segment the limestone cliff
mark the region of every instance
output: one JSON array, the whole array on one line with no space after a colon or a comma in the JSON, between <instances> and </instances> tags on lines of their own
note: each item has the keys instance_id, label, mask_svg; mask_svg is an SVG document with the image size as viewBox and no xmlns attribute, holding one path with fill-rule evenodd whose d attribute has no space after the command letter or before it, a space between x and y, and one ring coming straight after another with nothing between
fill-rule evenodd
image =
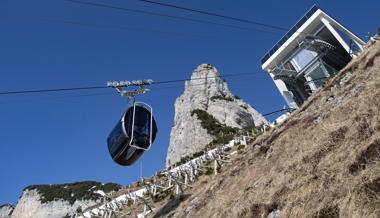
<instances>
[{"instance_id":1,"label":"limestone cliff","mask_svg":"<svg viewBox=\"0 0 380 218\"><path fill-rule=\"evenodd\" d=\"M96 201L92 200L78 200L71 204L70 202L60 199L44 203L41 202L41 196L37 190L25 190L22 195L18 202L18 203L13 212L11 218L28 218L32 217L45 218L52 218L56 217L57 218L64 217L68 215L69 217L75 213L79 208L92 206L96 204Z\"/></svg>"},{"instance_id":2,"label":"limestone cliff","mask_svg":"<svg viewBox=\"0 0 380 218\"><path fill-rule=\"evenodd\" d=\"M70 217L75 214L79 213L87 208L102 202L107 193L111 193L120 189L120 185L112 183L102 184L98 182L90 181L81 182L52 185L33 185L25 188L15 207L11 205L4 205L0 207L0 218L29 218L33 217L40 218L55 218Z\"/></svg>"},{"instance_id":3,"label":"limestone cliff","mask_svg":"<svg viewBox=\"0 0 380 218\"><path fill-rule=\"evenodd\" d=\"M235 128L240 128L257 126L268 123L264 117L253 108L238 97L232 94L228 87L227 83L221 78L216 68L208 64L202 64L196 68L192 74L191 79L185 83L185 89L183 94L175 101L175 112L174 125L171 131L170 138L170 143L167 154L166 163L167 167L179 161L182 156L188 155L203 149L209 143L213 140L214 136L201 125L201 120L191 112L197 109L204 111L213 116L220 124Z\"/></svg>"}]
</instances>

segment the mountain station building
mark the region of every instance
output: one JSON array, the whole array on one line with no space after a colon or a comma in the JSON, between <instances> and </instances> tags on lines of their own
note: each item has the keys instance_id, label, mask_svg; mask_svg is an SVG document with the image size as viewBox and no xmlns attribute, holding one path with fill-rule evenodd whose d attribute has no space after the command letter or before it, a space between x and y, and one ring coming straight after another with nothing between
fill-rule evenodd
<instances>
[{"instance_id":1,"label":"mountain station building","mask_svg":"<svg viewBox=\"0 0 380 218\"><path fill-rule=\"evenodd\" d=\"M327 79L335 74L340 70L363 49L365 42L358 37L323 11L317 6L313 6L261 59L261 64L263 69L268 72L290 108L298 108L311 95L319 89Z\"/></svg>"}]
</instances>

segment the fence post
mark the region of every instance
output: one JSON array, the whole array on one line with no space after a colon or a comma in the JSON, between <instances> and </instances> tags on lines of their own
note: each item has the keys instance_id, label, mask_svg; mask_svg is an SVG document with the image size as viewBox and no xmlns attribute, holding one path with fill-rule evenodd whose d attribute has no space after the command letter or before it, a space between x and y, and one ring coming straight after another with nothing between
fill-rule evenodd
<instances>
[{"instance_id":1,"label":"fence post","mask_svg":"<svg viewBox=\"0 0 380 218\"><path fill-rule=\"evenodd\" d=\"M171 175L169 173L168 178L168 182L169 180L168 185L168 187L170 187L172 183L171 179Z\"/></svg>"},{"instance_id":2,"label":"fence post","mask_svg":"<svg viewBox=\"0 0 380 218\"><path fill-rule=\"evenodd\" d=\"M218 164L216 158L214 161L214 175L217 175L218 171L217 173L217 166Z\"/></svg>"},{"instance_id":3,"label":"fence post","mask_svg":"<svg viewBox=\"0 0 380 218\"><path fill-rule=\"evenodd\" d=\"M186 172L185 175L185 185L188 185L188 176Z\"/></svg>"},{"instance_id":4,"label":"fence post","mask_svg":"<svg viewBox=\"0 0 380 218\"><path fill-rule=\"evenodd\" d=\"M176 186L175 193L177 197L179 193L179 185L177 183Z\"/></svg>"}]
</instances>

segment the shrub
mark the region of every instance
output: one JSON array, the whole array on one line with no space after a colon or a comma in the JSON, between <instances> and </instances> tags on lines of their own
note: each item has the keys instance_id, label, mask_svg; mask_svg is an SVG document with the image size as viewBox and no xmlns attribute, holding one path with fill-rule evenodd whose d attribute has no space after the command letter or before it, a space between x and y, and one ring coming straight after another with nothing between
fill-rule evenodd
<instances>
[{"instance_id":1,"label":"shrub","mask_svg":"<svg viewBox=\"0 0 380 218\"><path fill-rule=\"evenodd\" d=\"M260 146L259 149L258 155L265 155L268 151L270 148L268 145L262 145L264 146Z\"/></svg>"},{"instance_id":2,"label":"shrub","mask_svg":"<svg viewBox=\"0 0 380 218\"><path fill-rule=\"evenodd\" d=\"M191 160L190 156L184 156L182 158L181 156L180 162L179 160L176 164L175 162L175 165L180 165L185 163L189 161L190 160Z\"/></svg>"},{"instance_id":3,"label":"shrub","mask_svg":"<svg viewBox=\"0 0 380 218\"><path fill-rule=\"evenodd\" d=\"M81 213L82 211L82 209L80 205L76 210L77 213Z\"/></svg>"},{"instance_id":4,"label":"shrub","mask_svg":"<svg viewBox=\"0 0 380 218\"><path fill-rule=\"evenodd\" d=\"M238 151L243 150L245 147L245 145L240 144L237 148Z\"/></svg>"},{"instance_id":5,"label":"shrub","mask_svg":"<svg viewBox=\"0 0 380 218\"><path fill-rule=\"evenodd\" d=\"M248 109L248 106L246 105L241 105L239 106L246 110Z\"/></svg>"},{"instance_id":6,"label":"shrub","mask_svg":"<svg viewBox=\"0 0 380 218\"><path fill-rule=\"evenodd\" d=\"M205 175L209 175L213 174L213 169L211 167L207 167L205 172L204 173Z\"/></svg>"},{"instance_id":7,"label":"shrub","mask_svg":"<svg viewBox=\"0 0 380 218\"><path fill-rule=\"evenodd\" d=\"M201 122L201 124L202 128L206 129L208 134L212 135L214 138L207 146L206 144L206 149L212 149L216 147L216 145L225 144L229 143L234 137L237 134L238 130L237 128L233 128L222 124L214 117L205 111L200 109L196 109L192 111L191 112L191 116L197 115L197 117ZM204 150L193 153L192 155L189 155L181 157L180 161L177 162L173 165L180 165L185 163L204 154Z\"/></svg>"},{"instance_id":8,"label":"shrub","mask_svg":"<svg viewBox=\"0 0 380 218\"><path fill-rule=\"evenodd\" d=\"M210 135L214 136L214 140L207 146L210 147L213 145L220 144L225 144L232 140L234 136L237 132L237 129L223 125L211 115L206 112L206 111L200 109L196 109L191 112L191 116L192 116L196 113L197 117L201 122L202 127L207 130L207 131Z\"/></svg>"},{"instance_id":9,"label":"shrub","mask_svg":"<svg viewBox=\"0 0 380 218\"><path fill-rule=\"evenodd\" d=\"M228 152L233 148L230 147L228 147L224 149L224 152Z\"/></svg>"},{"instance_id":10,"label":"shrub","mask_svg":"<svg viewBox=\"0 0 380 218\"><path fill-rule=\"evenodd\" d=\"M133 202L132 200L128 200L127 202L127 206L130 207L132 206Z\"/></svg>"},{"instance_id":11,"label":"shrub","mask_svg":"<svg viewBox=\"0 0 380 218\"><path fill-rule=\"evenodd\" d=\"M175 197L175 196L172 192L169 197L172 201Z\"/></svg>"},{"instance_id":12,"label":"shrub","mask_svg":"<svg viewBox=\"0 0 380 218\"><path fill-rule=\"evenodd\" d=\"M150 196L154 203L156 203L164 199L164 196L162 195L157 194L155 195L151 194Z\"/></svg>"},{"instance_id":13,"label":"shrub","mask_svg":"<svg viewBox=\"0 0 380 218\"><path fill-rule=\"evenodd\" d=\"M220 100L229 101L233 101L234 99L230 97L226 96L218 95L214 96L213 95L210 99L211 101Z\"/></svg>"},{"instance_id":14,"label":"shrub","mask_svg":"<svg viewBox=\"0 0 380 218\"><path fill-rule=\"evenodd\" d=\"M204 151L198 151L200 152L196 152L191 155L182 156L180 160L174 164L174 166L178 166L183 164L193 159L202 155L203 155ZM171 166L169 169L170 171Z\"/></svg>"},{"instance_id":15,"label":"shrub","mask_svg":"<svg viewBox=\"0 0 380 218\"><path fill-rule=\"evenodd\" d=\"M313 218L339 218L339 208L336 206L330 206L326 207L321 210L313 215Z\"/></svg>"},{"instance_id":16,"label":"shrub","mask_svg":"<svg viewBox=\"0 0 380 218\"><path fill-rule=\"evenodd\" d=\"M105 184L100 187L99 188L106 193L112 192L113 191L117 191L119 190L121 186L119 184L113 183L107 183Z\"/></svg>"},{"instance_id":17,"label":"shrub","mask_svg":"<svg viewBox=\"0 0 380 218\"><path fill-rule=\"evenodd\" d=\"M197 152L193 153L192 158L193 159L203 155L204 153L203 149L202 151Z\"/></svg>"},{"instance_id":18,"label":"shrub","mask_svg":"<svg viewBox=\"0 0 380 218\"><path fill-rule=\"evenodd\" d=\"M191 116L195 115L196 113L197 117L201 122L202 127L207 130L208 133L212 135L215 135L215 131L220 125L220 124L213 116L209 114L205 111L200 109L196 109L191 112Z\"/></svg>"}]
</instances>

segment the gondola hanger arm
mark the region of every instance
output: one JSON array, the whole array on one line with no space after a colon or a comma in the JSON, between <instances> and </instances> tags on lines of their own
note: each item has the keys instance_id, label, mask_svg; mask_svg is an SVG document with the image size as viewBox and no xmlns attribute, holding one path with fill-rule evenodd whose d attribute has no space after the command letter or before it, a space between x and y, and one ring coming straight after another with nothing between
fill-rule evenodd
<instances>
[{"instance_id":1,"label":"gondola hanger arm","mask_svg":"<svg viewBox=\"0 0 380 218\"><path fill-rule=\"evenodd\" d=\"M120 95L124 97L134 98L135 96L144 94L151 90L148 90L145 86L153 84L154 81L150 79L146 79L144 80L134 80L130 81L126 80L120 81L111 81L107 82L107 86L111 88L115 88ZM140 88L133 90L128 90L127 88L132 86L136 86Z\"/></svg>"}]
</instances>

